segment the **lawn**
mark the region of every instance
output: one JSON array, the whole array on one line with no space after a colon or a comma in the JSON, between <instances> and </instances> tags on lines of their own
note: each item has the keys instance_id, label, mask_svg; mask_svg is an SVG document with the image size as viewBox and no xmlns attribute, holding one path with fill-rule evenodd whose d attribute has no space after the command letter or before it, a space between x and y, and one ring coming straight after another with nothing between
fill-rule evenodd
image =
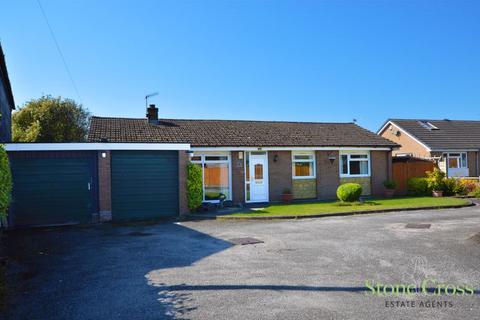
<instances>
[{"instance_id":1,"label":"lawn","mask_svg":"<svg viewBox=\"0 0 480 320\"><path fill-rule=\"evenodd\" d=\"M394 209L425 207L460 205L468 204L470 202L464 199L444 197L440 198L426 197L401 197L403 198L383 199L379 199L369 200L362 203L358 202L351 203L333 202L300 203L292 204L280 204L272 205L259 209L255 209L251 211L232 214L230 216L248 217L263 216L291 216L331 214L334 213L345 213L363 211Z\"/></svg>"}]
</instances>

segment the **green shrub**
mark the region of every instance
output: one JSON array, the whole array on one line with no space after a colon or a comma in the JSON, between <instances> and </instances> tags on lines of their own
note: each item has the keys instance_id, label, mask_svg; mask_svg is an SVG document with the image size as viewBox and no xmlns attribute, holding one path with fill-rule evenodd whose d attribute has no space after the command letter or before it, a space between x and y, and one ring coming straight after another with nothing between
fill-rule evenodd
<instances>
[{"instance_id":1,"label":"green shrub","mask_svg":"<svg viewBox=\"0 0 480 320\"><path fill-rule=\"evenodd\" d=\"M8 157L6 152L4 148L0 144L0 218L5 218L7 214L7 210L9 206L11 198L12 184L12 179Z\"/></svg>"},{"instance_id":2,"label":"green shrub","mask_svg":"<svg viewBox=\"0 0 480 320\"><path fill-rule=\"evenodd\" d=\"M354 183L346 183L341 185L337 188L337 192L336 192L338 199L344 202L351 202L358 201L361 195L362 191L362 187L360 184Z\"/></svg>"},{"instance_id":3,"label":"green shrub","mask_svg":"<svg viewBox=\"0 0 480 320\"><path fill-rule=\"evenodd\" d=\"M473 192L474 197L479 198L480 198L480 187L477 187Z\"/></svg>"},{"instance_id":4,"label":"green shrub","mask_svg":"<svg viewBox=\"0 0 480 320\"><path fill-rule=\"evenodd\" d=\"M398 186L397 185L396 181L392 180L387 180L383 182L384 187L387 189L394 189Z\"/></svg>"},{"instance_id":5,"label":"green shrub","mask_svg":"<svg viewBox=\"0 0 480 320\"><path fill-rule=\"evenodd\" d=\"M407 181L407 190L409 195L416 196L426 196L431 195L431 189L428 184L428 182L426 178L412 177L414 178L409 178Z\"/></svg>"},{"instance_id":6,"label":"green shrub","mask_svg":"<svg viewBox=\"0 0 480 320\"><path fill-rule=\"evenodd\" d=\"M465 189L464 194L470 194L474 192L479 186L478 182L475 181L471 179L461 178L459 181L459 182L462 186Z\"/></svg>"},{"instance_id":7,"label":"green shrub","mask_svg":"<svg viewBox=\"0 0 480 320\"><path fill-rule=\"evenodd\" d=\"M432 171L428 171L426 172L427 178L427 182L430 189L433 190L437 191L444 190L445 177L445 173L437 168L433 168L435 169Z\"/></svg>"},{"instance_id":8,"label":"green shrub","mask_svg":"<svg viewBox=\"0 0 480 320\"><path fill-rule=\"evenodd\" d=\"M452 177L451 178L447 178L443 180L443 186L442 188L444 196L452 196L458 194L462 194L464 190L464 189L460 184L458 180Z\"/></svg>"},{"instance_id":9,"label":"green shrub","mask_svg":"<svg viewBox=\"0 0 480 320\"><path fill-rule=\"evenodd\" d=\"M190 162L187 166L187 196L188 208L193 211L200 207L202 203L203 199L202 173L202 168L198 165Z\"/></svg>"}]
</instances>

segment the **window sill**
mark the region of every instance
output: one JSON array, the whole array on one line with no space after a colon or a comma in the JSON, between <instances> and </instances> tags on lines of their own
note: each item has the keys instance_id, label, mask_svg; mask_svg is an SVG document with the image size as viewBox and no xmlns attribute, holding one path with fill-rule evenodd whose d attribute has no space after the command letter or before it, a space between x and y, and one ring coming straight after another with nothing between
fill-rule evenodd
<instances>
[{"instance_id":1,"label":"window sill","mask_svg":"<svg viewBox=\"0 0 480 320\"><path fill-rule=\"evenodd\" d=\"M340 175L340 178L367 178L372 176L369 174L367 175Z\"/></svg>"},{"instance_id":2,"label":"window sill","mask_svg":"<svg viewBox=\"0 0 480 320\"><path fill-rule=\"evenodd\" d=\"M316 176L309 176L307 177L292 177L293 180L303 180L312 179L316 179Z\"/></svg>"},{"instance_id":3,"label":"window sill","mask_svg":"<svg viewBox=\"0 0 480 320\"><path fill-rule=\"evenodd\" d=\"M220 203L220 200L204 200L201 202L206 203L211 203L216 204ZM230 199L226 199L223 201L233 201Z\"/></svg>"}]
</instances>

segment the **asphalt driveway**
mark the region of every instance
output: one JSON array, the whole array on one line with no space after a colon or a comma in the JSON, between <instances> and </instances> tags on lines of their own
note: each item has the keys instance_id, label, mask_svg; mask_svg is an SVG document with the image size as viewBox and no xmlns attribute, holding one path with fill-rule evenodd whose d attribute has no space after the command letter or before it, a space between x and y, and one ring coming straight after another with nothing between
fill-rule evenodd
<instances>
[{"instance_id":1,"label":"asphalt driveway","mask_svg":"<svg viewBox=\"0 0 480 320\"><path fill-rule=\"evenodd\" d=\"M469 296L444 296L382 297L372 296L365 286L365 280L387 284L418 283L427 278L443 283L472 284L478 291L480 283L480 207L459 209L407 212L289 221L209 221L121 226L106 225L84 228L47 229L12 233L8 237L7 245L10 257L9 276L12 296L9 309L4 316L8 319L248 319L405 319L415 317L423 319L475 319L480 313L480 293ZM254 237L264 242L251 245L234 245L228 240L242 237ZM405 228L406 224L432 224L428 229ZM394 306L409 301L411 306Z\"/></svg>"}]
</instances>

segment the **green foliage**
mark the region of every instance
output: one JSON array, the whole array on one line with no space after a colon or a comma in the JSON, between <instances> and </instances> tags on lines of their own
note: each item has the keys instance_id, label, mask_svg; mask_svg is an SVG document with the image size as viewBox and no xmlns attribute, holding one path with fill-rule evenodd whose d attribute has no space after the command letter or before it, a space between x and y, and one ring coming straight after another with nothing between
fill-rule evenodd
<instances>
[{"instance_id":1,"label":"green foliage","mask_svg":"<svg viewBox=\"0 0 480 320\"><path fill-rule=\"evenodd\" d=\"M202 175L202 170L200 166L190 162L187 166L187 198L188 206L191 211L195 210L201 206L203 200Z\"/></svg>"},{"instance_id":2,"label":"green foliage","mask_svg":"<svg viewBox=\"0 0 480 320\"><path fill-rule=\"evenodd\" d=\"M361 195L362 191L362 187L360 184L354 183L347 183L340 185L337 189L337 195L338 199L344 202L351 202L358 201Z\"/></svg>"},{"instance_id":3,"label":"green foliage","mask_svg":"<svg viewBox=\"0 0 480 320\"><path fill-rule=\"evenodd\" d=\"M12 125L13 141L18 142L81 142L86 140L87 133L90 114L81 104L77 104L74 100L69 99L55 98L51 96L42 96L41 98L31 100L16 112L12 116Z\"/></svg>"},{"instance_id":4,"label":"green foliage","mask_svg":"<svg viewBox=\"0 0 480 320\"><path fill-rule=\"evenodd\" d=\"M445 178L443 181L443 185L441 190L443 191L444 196L452 196L456 194L457 194L457 192L461 191L461 189L460 185L457 181L457 179L450 177L452 178Z\"/></svg>"},{"instance_id":5,"label":"green foliage","mask_svg":"<svg viewBox=\"0 0 480 320\"><path fill-rule=\"evenodd\" d=\"M478 182L475 181L471 179L461 178L459 181L459 182L464 189L465 190L463 194L470 194L474 192L479 186Z\"/></svg>"},{"instance_id":6,"label":"green foliage","mask_svg":"<svg viewBox=\"0 0 480 320\"><path fill-rule=\"evenodd\" d=\"M480 187L478 187L473 191L474 197L479 198L480 198Z\"/></svg>"},{"instance_id":7,"label":"green foliage","mask_svg":"<svg viewBox=\"0 0 480 320\"><path fill-rule=\"evenodd\" d=\"M12 179L8 157L6 152L0 144L0 218L4 218L6 216L8 207L10 203L11 198L12 184Z\"/></svg>"},{"instance_id":8,"label":"green foliage","mask_svg":"<svg viewBox=\"0 0 480 320\"><path fill-rule=\"evenodd\" d=\"M392 180L387 180L383 182L384 187L387 189L394 189L398 186L397 185L396 181Z\"/></svg>"},{"instance_id":9,"label":"green foliage","mask_svg":"<svg viewBox=\"0 0 480 320\"><path fill-rule=\"evenodd\" d=\"M409 178L407 181L407 186L408 194L414 196L424 196L431 195L431 191L432 191L428 184L428 182L426 178L422 178L414 177L413 178Z\"/></svg>"},{"instance_id":10,"label":"green foliage","mask_svg":"<svg viewBox=\"0 0 480 320\"><path fill-rule=\"evenodd\" d=\"M445 173L437 168L436 169L435 167L433 171L428 171L426 172L427 178L427 183L430 189L436 191L444 190L445 178Z\"/></svg>"}]
</instances>

